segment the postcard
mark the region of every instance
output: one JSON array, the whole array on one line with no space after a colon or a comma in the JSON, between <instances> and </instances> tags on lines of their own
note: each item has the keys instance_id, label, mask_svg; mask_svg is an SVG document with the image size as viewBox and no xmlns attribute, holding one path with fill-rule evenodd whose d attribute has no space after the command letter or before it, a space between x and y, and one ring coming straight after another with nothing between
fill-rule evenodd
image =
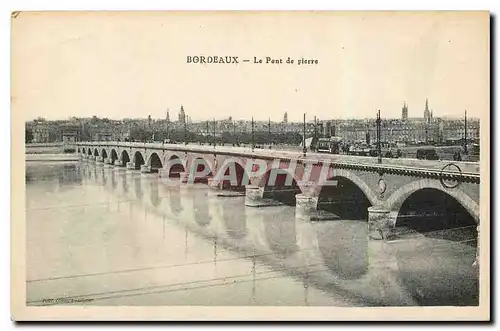
<instances>
[{"instance_id":1,"label":"postcard","mask_svg":"<svg viewBox=\"0 0 500 331\"><path fill-rule=\"evenodd\" d=\"M299 321L423 320L482 321L490 320L490 13L485 11L168 11L92 12L12 12L12 174L12 235L11 315L15 321L108 320L188 321L192 320Z\"/></svg>"}]
</instances>

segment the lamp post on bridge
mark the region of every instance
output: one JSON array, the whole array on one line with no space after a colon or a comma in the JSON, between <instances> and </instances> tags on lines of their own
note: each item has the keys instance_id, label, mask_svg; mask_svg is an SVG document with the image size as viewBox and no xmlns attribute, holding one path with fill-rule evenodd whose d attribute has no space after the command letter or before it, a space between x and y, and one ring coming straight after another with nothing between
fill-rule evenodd
<instances>
[{"instance_id":1,"label":"lamp post on bridge","mask_svg":"<svg viewBox=\"0 0 500 331\"><path fill-rule=\"evenodd\" d=\"M382 162L381 141L381 123L380 110L378 110L376 122L377 128L377 145L378 163L381 164Z\"/></svg>"},{"instance_id":2,"label":"lamp post on bridge","mask_svg":"<svg viewBox=\"0 0 500 331\"><path fill-rule=\"evenodd\" d=\"M314 117L314 138L318 137L317 136L317 119L315 115Z\"/></svg>"},{"instance_id":3,"label":"lamp post on bridge","mask_svg":"<svg viewBox=\"0 0 500 331\"><path fill-rule=\"evenodd\" d=\"M214 145L214 149L216 146L216 121L214 117L213 122L213 129Z\"/></svg>"},{"instance_id":4,"label":"lamp post on bridge","mask_svg":"<svg viewBox=\"0 0 500 331\"><path fill-rule=\"evenodd\" d=\"M468 153L467 146L467 110L465 110L464 127L464 154L466 154Z\"/></svg>"},{"instance_id":5,"label":"lamp post on bridge","mask_svg":"<svg viewBox=\"0 0 500 331\"><path fill-rule=\"evenodd\" d=\"M170 136L169 127L170 121L167 120L166 125L166 136L167 142L170 142Z\"/></svg>"},{"instance_id":6,"label":"lamp post on bridge","mask_svg":"<svg viewBox=\"0 0 500 331\"><path fill-rule=\"evenodd\" d=\"M271 148L271 122L269 117L268 124L268 128L269 142L270 146L269 144L269 148Z\"/></svg>"},{"instance_id":7,"label":"lamp post on bridge","mask_svg":"<svg viewBox=\"0 0 500 331\"><path fill-rule=\"evenodd\" d=\"M237 146L236 135L236 122L237 121L233 120L233 146Z\"/></svg>"},{"instance_id":8,"label":"lamp post on bridge","mask_svg":"<svg viewBox=\"0 0 500 331\"><path fill-rule=\"evenodd\" d=\"M305 159L307 150L306 147L306 113L304 113L303 116L303 156Z\"/></svg>"},{"instance_id":9,"label":"lamp post on bridge","mask_svg":"<svg viewBox=\"0 0 500 331\"><path fill-rule=\"evenodd\" d=\"M252 115L251 126L251 143L252 153L254 150L254 119Z\"/></svg>"},{"instance_id":10,"label":"lamp post on bridge","mask_svg":"<svg viewBox=\"0 0 500 331\"><path fill-rule=\"evenodd\" d=\"M211 145L210 144L210 135L209 122L207 119L206 126L206 140L207 144Z\"/></svg>"},{"instance_id":11,"label":"lamp post on bridge","mask_svg":"<svg viewBox=\"0 0 500 331\"><path fill-rule=\"evenodd\" d=\"M184 144L187 145L187 123L186 116L184 116Z\"/></svg>"}]
</instances>

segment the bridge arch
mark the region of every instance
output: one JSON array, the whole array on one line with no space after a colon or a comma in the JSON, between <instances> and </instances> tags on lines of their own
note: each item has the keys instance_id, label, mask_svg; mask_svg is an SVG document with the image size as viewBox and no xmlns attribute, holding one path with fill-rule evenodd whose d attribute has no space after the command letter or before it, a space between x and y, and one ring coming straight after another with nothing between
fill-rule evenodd
<instances>
[{"instance_id":1,"label":"bridge arch","mask_svg":"<svg viewBox=\"0 0 500 331\"><path fill-rule=\"evenodd\" d=\"M108 156L108 154L105 148L104 147L101 151L101 155L103 159L106 159Z\"/></svg>"},{"instance_id":2,"label":"bridge arch","mask_svg":"<svg viewBox=\"0 0 500 331\"><path fill-rule=\"evenodd\" d=\"M434 277L433 288L440 288L444 296L438 300L444 305L455 305L458 301L463 305L477 305L479 301L479 281L477 271L473 264L477 259L479 252L478 234L479 210L474 201L458 188L452 189L445 189L438 180L423 179L404 186L392 194L388 201L395 219L393 236L404 242L406 238L412 238L419 245L413 245L411 250L406 252L403 248L396 253L402 257L398 259L398 266L403 269L407 265L419 266L416 273L409 273L401 278L401 283L410 289L414 289L415 284L429 277ZM423 302L437 302L433 297L436 292L419 291L426 287L422 285L417 292L412 290L417 300ZM457 279L450 282L450 278L458 275ZM460 291L455 290L460 287Z\"/></svg>"},{"instance_id":3,"label":"bridge arch","mask_svg":"<svg viewBox=\"0 0 500 331\"><path fill-rule=\"evenodd\" d=\"M151 173L152 172L158 172L158 170L163 168L163 163L160 157L156 152L153 152L149 154L146 160L146 165L150 166Z\"/></svg>"},{"instance_id":4,"label":"bridge arch","mask_svg":"<svg viewBox=\"0 0 500 331\"><path fill-rule=\"evenodd\" d=\"M114 164L116 160L118 160L119 159L117 151L115 149L111 149L110 155L111 159L111 164Z\"/></svg>"},{"instance_id":5,"label":"bridge arch","mask_svg":"<svg viewBox=\"0 0 500 331\"><path fill-rule=\"evenodd\" d=\"M318 199L317 210L325 210L334 213L342 219L368 220L368 207L375 205L379 201L374 192L358 177L347 171L337 171L333 170L326 181L322 182L318 188Z\"/></svg>"},{"instance_id":6,"label":"bridge arch","mask_svg":"<svg viewBox=\"0 0 500 331\"><path fill-rule=\"evenodd\" d=\"M77 148L77 152L79 155L81 151L79 147Z\"/></svg>"},{"instance_id":7,"label":"bridge arch","mask_svg":"<svg viewBox=\"0 0 500 331\"><path fill-rule=\"evenodd\" d=\"M200 156L198 156L191 159L187 162L187 167L191 177L196 175L196 178L193 178L195 182L202 182L206 183L209 177L213 177L213 168L211 163L207 159ZM197 175L199 174L205 174L203 175Z\"/></svg>"},{"instance_id":8,"label":"bridge arch","mask_svg":"<svg viewBox=\"0 0 500 331\"><path fill-rule=\"evenodd\" d=\"M81 150L81 153L84 155L86 155L86 150L84 146Z\"/></svg>"},{"instance_id":9,"label":"bridge arch","mask_svg":"<svg viewBox=\"0 0 500 331\"><path fill-rule=\"evenodd\" d=\"M347 180L351 182L365 195L369 202L371 206L378 205L380 202L377 193L362 179L353 173L349 171L344 169L330 168L328 173L326 181L333 181L338 179L342 179ZM320 195L322 190L326 185L325 181L318 181L318 185L316 189L316 194Z\"/></svg>"},{"instance_id":10,"label":"bridge arch","mask_svg":"<svg viewBox=\"0 0 500 331\"><path fill-rule=\"evenodd\" d=\"M163 168L167 171L166 177L173 177L177 178L180 177L180 173L186 171L186 169L185 164L186 164L185 160L180 158L177 154L171 154L164 157L164 164Z\"/></svg>"},{"instance_id":11,"label":"bridge arch","mask_svg":"<svg viewBox=\"0 0 500 331\"><path fill-rule=\"evenodd\" d=\"M88 148L87 153L88 156L92 156L92 153L91 148Z\"/></svg>"},{"instance_id":12,"label":"bridge arch","mask_svg":"<svg viewBox=\"0 0 500 331\"><path fill-rule=\"evenodd\" d=\"M99 156L99 152L97 148L94 149L94 154L92 154L96 157Z\"/></svg>"},{"instance_id":13,"label":"bridge arch","mask_svg":"<svg viewBox=\"0 0 500 331\"><path fill-rule=\"evenodd\" d=\"M295 196L303 192L298 183L300 181L296 175L286 168L269 168L260 179L258 186L263 188L263 198L270 198L281 202L288 205L295 205L296 201Z\"/></svg>"},{"instance_id":14,"label":"bridge arch","mask_svg":"<svg viewBox=\"0 0 500 331\"><path fill-rule=\"evenodd\" d=\"M396 190L387 200L387 205L390 210L398 213L405 202L414 194L422 190L426 190L426 192L438 191L452 198L456 201L466 210L476 223L479 223L479 207L477 203L465 193L461 190L457 188L453 189L445 189L438 181L429 179L421 179L421 180L412 182Z\"/></svg>"},{"instance_id":15,"label":"bridge arch","mask_svg":"<svg viewBox=\"0 0 500 331\"><path fill-rule=\"evenodd\" d=\"M135 170L140 170L142 165L146 164L145 163L144 157L140 151L136 151L134 154L133 162L135 167Z\"/></svg>"},{"instance_id":16,"label":"bridge arch","mask_svg":"<svg viewBox=\"0 0 500 331\"><path fill-rule=\"evenodd\" d=\"M214 178L220 188L227 190L238 191L244 191L246 183L245 182L249 178L246 174L244 165L236 158L227 158L217 172Z\"/></svg>"},{"instance_id":17,"label":"bridge arch","mask_svg":"<svg viewBox=\"0 0 500 331\"><path fill-rule=\"evenodd\" d=\"M126 166L127 162L130 162L130 157L127 151L124 149L121 154L121 161L123 162L123 166Z\"/></svg>"}]
</instances>

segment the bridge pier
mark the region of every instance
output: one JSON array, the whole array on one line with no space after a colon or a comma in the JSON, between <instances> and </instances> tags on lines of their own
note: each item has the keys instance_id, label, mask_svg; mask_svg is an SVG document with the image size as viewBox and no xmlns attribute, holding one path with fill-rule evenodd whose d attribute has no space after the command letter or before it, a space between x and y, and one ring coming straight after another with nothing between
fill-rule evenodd
<instances>
[{"instance_id":1,"label":"bridge pier","mask_svg":"<svg viewBox=\"0 0 500 331\"><path fill-rule=\"evenodd\" d=\"M115 160L114 165L114 169L118 171L125 171L126 168L123 166L123 162L120 160Z\"/></svg>"},{"instance_id":2,"label":"bridge pier","mask_svg":"<svg viewBox=\"0 0 500 331\"><path fill-rule=\"evenodd\" d=\"M158 169L158 176L162 178L163 177L167 177L168 179L169 175L169 171L167 169L161 168L162 169Z\"/></svg>"},{"instance_id":3,"label":"bridge pier","mask_svg":"<svg viewBox=\"0 0 500 331\"><path fill-rule=\"evenodd\" d=\"M387 239L391 234L394 227L395 223L391 216L391 211L379 206L373 206L368 208L368 234L370 239L381 240Z\"/></svg>"},{"instance_id":4,"label":"bridge pier","mask_svg":"<svg viewBox=\"0 0 500 331\"><path fill-rule=\"evenodd\" d=\"M113 166L112 161L111 163L111 158L105 158L104 161L104 166L105 168L109 168Z\"/></svg>"},{"instance_id":5,"label":"bridge pier","mask_svg":"<svg viewBox=\"0 0 500 331\"><path fill-rule=\"evenodd\" d=\"M479 273L480 257L480 228L479 223L476 229L477 231L477 243L475 260L473 264L477 271L477 273Z\"/></svg>"},{"instance_id":6,"label":"bridge pier","mask_svg":"<svg viewBox=\"0 0 500 331\"><path fill-rule=\"evenodd\" d=\"M399 265L395 253L392 249L391 244L386 240L390 237L395 224L395 220L391 211L381 206L373 206L368 208L368 248L367 252L368 256L368 270L365 279L371 285L370 288L376 289L378 297L384 302L392 302L394 300L404 305L415 305L416 303L414 299L401 284L399 276Z\"/></svg>"},{"instance_id":7,"label":"bridge pier","mask_svg":"<svg viewBox=\"0 0 500 331\"><path fill-rule=\"evenodd\" d=\"M260 187L253 185L247 185L245 188L246 192L245 201L245 205L247 206L256 207L261 205L263 201L263 191Z\"/></svg>"},{"instance_id":8,"label":"bridge pier","mask_svg":"<svg viewBox=\"0 0 500 331\"><path fill-rule=\"evenodd\" d=\"M296 217L303 219L310 219L310 216L316 211L317 207L318 197L315 197L300 193L295 196L296 200Z\"/></svg>"},{"instance_id":9,"label":"bridge pier","mask_svg":"<svg viewBox=\"0 0 500 331\"><path fill-rule=\"evenodd\" d=\"M134 163L129 161L130 162L127 162L126 166L127 170L135 170L135 165Z\"/></svg>"},{"instance_id":10,"label":"bridge pier","mask_svg":"<svg viewBox=\"0 0 500 331\"><path fill-rule=\"evenodd\" d=\"M185 183L184 184L188 182L189 176L189 172L181 172L180 171L179 176L181 183Z\"/></svg>"},{"instance_id":11,"label":"bridge pier","mask_svg":"<svg viewBox=\"0 0 500 331\"><path fill-rule=\"evenodd\" d=\"M363 283L368 285L369 289L375 290L374 296L383 302L387 303L396 302L401 305L416 305L417 303L413 297L409 294L407 289L402 285L399 273L399 266L397 258L390 243L384 239L377 239L369 236L367 249L368 259L368 269L365 275Z\"/></svg>"},{"instance_id":12,"label":"bridge pier","mask_svg":"<svg viewBox=\"0 0 500 331\"><path fill-rule=\"evenodd\" d=\"M207 183L210 189L215 189L213 190L220 189L220 187L216 184L214 182L214 178L212 177L208 177L207 179Z\"/></svg>"},{"instance_id":13,"label":"bridge pier","mask_svg":"<svg viewBox=\"0 0 500 331\"><path fill-rule=\"evenodd\" d=\"M141 170L140 168L141 173L150 173L151 171L151 167L147 165L141 165Z\"/></svg>"}]
</instances>

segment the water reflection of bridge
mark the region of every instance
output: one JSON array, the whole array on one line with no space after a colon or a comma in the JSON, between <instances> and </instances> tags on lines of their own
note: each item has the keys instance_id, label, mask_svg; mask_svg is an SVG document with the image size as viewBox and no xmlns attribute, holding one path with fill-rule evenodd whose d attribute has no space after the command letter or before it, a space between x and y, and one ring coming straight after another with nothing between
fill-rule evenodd
<instances>
[{"instance_id":1,"label":"water reflection of bridge","mask_svg":"<svg viewBox=\"0 0 500 331\"><path fill-rule=\"evenodd\" d=\"M217 247L222 246L247 257L264 263L272 269L284 272L304 283L330 293L340 293L354 302L361 299L365 304L380 305L411 305L418 304L449 305L477 304L478 286L476 274L471 266L475 248L465 245L459 239L455 242L422 236L398 239L393 241L368 241L368 230L366 220L342 220L323 222L311 222L297 215L294 208L289 206L278 206L262 208L245 207L243 197L217 197L211 189L202 184L171 186L163 185L160 178L135 172L123 172L88 164L82 164L83 179L99 185L128 201L145 209L161 216L164 222L173 222L214 243L214 259L215 263ZM457 294L456 287L464 290Z\"/></svg>"}]
</instances>

